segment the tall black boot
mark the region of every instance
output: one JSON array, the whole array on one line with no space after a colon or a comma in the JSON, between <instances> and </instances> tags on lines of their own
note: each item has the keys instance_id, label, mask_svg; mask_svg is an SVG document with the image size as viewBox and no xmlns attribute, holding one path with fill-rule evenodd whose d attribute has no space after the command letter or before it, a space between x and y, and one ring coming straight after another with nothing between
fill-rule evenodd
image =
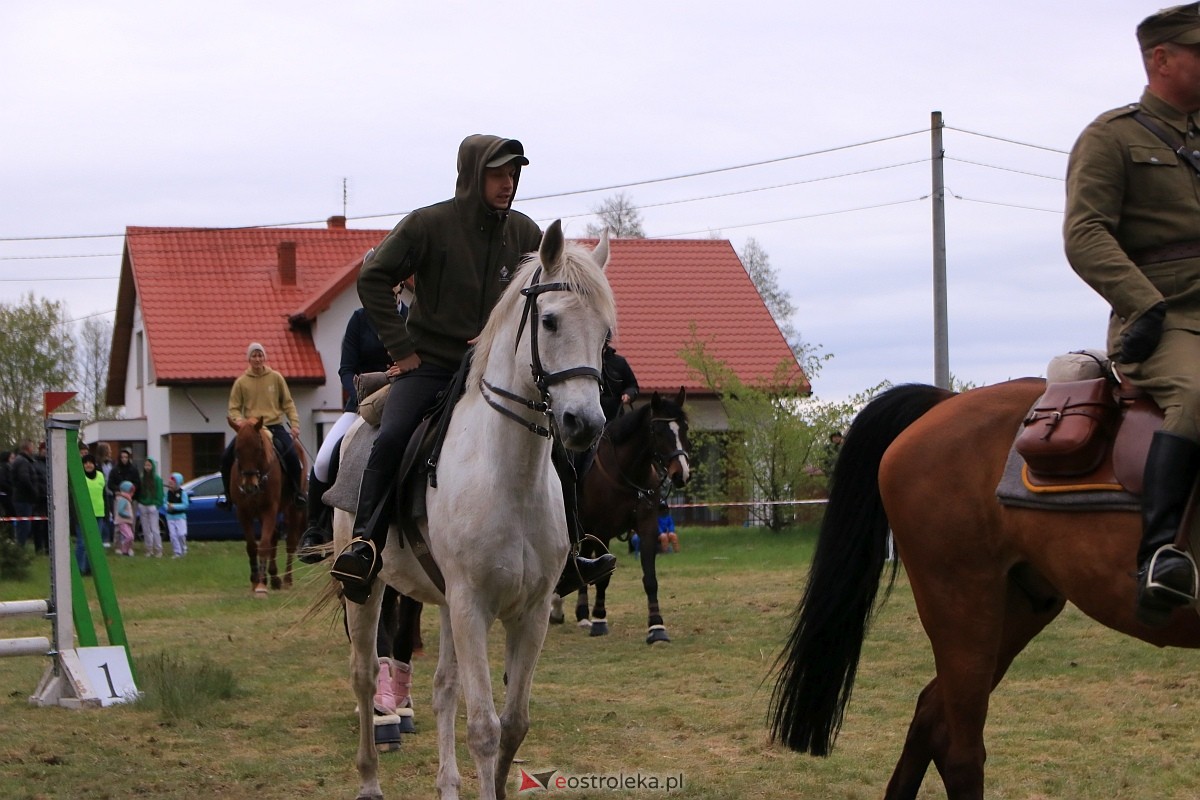
<instances>
[{"instance_id":1,"label":"tall black boot","mask_svg":"<svg viewBox=\"0 0 1200 800\"><path fill-rule=\"evenodd\" d=\"M304 509L307 505L306 493L303 489L301 476L302 468L297 452L294 447L284 458L285 471L293 492L293 506L299 509Z\"/></svg>"},{"instance_id":2,"label":"tall black boot","mask_svg":"<svg viewBox=\"0 0 1200 800\"><path fill-rule=\"evenodd\" d=\"M362 475L351 543L337 556L330 573L343 584L343 595L352 602L363 604L370 595L371 586L382 565L381 553L386 542L389 519L385 509L378 508L386 495L390 476L381 470L365 469Z\"/></svg>"},{"instance_id":3,"label":"tall black boot","mask_svg":"<svg viewBox=\"0 0 1200 800\"><path fill-rule=\"evenodd\" d=\"M609 552L604 552L593 559L585 558L579 554L577 543L573 542L564 567L555 589L555 594L562 597L594 583L615 571L617 564L617 558Z\"/></svg>"},{"instance_id":4,"label":"tall black boot","mask_svg":"<svg viewBox=\"0 0 1200 800\"><path fill-rule=\"evenodd\" d=\"M331 525L333 509L322 502L323 495L330 485L319 480L314 473L310 472L308 484L308 525L299 542L299 559L302 563L317 564L327 556L322 548L333 540Z\"/></svg>"},{"instance_id":5,"label":"tall black boot","mask_svg":"<svg viewBox=\"0 0 1200 800\"><path fill-rule=\"evenodd\" d=\"M1166 624L1173 609L1189 604L1195 600L1197 589L1196 566L1189 555L1173 547L1200 465L1200 445L1190 440L1165 431L1157 431L1154 435L1145 467L1142 503L1143 533L1138 552L1138 576L1137 617L1142 623L1152 627L1159 627Z\"/></svg>"}]
</instances>

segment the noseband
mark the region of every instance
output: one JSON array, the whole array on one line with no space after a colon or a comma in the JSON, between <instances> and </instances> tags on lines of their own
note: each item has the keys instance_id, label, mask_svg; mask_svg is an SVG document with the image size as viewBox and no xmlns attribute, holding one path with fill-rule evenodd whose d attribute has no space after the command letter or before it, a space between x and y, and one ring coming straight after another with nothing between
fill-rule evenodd
<instances>
[{"instance_id":1,"label":"noseband","mask_svg":"<svg viewBox=\"0 0 1200 800\"><path fill-rule=\"evenodd\" d=\"M518 346L527 321L529 325L533 380L540 393L540 400L528 400L517 394L495 386L481 379L480 390L487 404L505 416L517 422L530 431L545 438L551 438L553 424L550 387L572 378L582 376L594 378L599 385L602 376L598 369L587 366L577 366L549 374L542 365L539 348L537 299L541 294L556 291L574 291L569 284L562 282L538 284L542 269L538 267L533 276L531 285L519 290L526 299L514 346L514 353ZM529 422L516 413L504 407L490 397L488 392L521 405L546 417L546 425Z\"/></svg>"}]
</instances>

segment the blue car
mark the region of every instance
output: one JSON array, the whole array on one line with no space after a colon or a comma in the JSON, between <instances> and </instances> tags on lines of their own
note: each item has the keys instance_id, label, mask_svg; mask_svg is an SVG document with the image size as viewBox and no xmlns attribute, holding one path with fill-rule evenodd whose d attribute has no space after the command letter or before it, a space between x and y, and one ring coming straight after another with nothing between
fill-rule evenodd
<instances>
[{"instance_id":1,"label":"blue car","mask_svg":"<svg viewBox=\"0 0 1200 800\"><path fill-rule=\"evenodd\" d=\"M233 509L219 509L216 503L224 497L221 477L219 472L195 478L182 484L189 498L189 506L187 515L188 531L188 539L200 541L231 540L243 540L243 533Z\"/></svg>"}]
</instances>

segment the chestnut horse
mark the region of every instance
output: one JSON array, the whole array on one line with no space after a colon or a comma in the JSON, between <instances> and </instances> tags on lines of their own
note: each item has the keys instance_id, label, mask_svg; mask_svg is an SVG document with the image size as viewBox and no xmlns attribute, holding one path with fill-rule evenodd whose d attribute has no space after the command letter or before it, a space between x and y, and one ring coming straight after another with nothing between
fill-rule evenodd
<instances>
[{"instance_id":1,"label":"chestnut horse","mask_svg":"<svg viewBox=\"0 0 1200 800\"><path fill-rule=\"evenodd\" d=\"M286 477L286 472L273 444L269 431L265 429L261 419L251 417L240 424L230 419L229 424L236 432L234 444L235 459L231 473L230 493L245 539L254 595L262 599L268 595L268 574L272 590L292 585L293 558L305 520L304 512L293 504L294 491ZM281 580L276 563L277 525L281 512L283 528L286 535L286 567ZM306 472L305 459L300 451L302 475ZM260 534L256 542L255 520L259 522Z\"/></svg>"},{"instance_id":2,"label":"chestnut horse","mask_svg":"<svg viewBox=\"0 0 1200 800\"><path fill-rule=\"evenodd\" d=\"M995 496L1009 449L1026 413L1045 388L1043 380L1023 379L956 394L929 386L905 385L887 391L862 409L845 438L834 472L832 489L808 580L789 641L783 651L771 705L772 735L793 749L827 756L840 729L886 558L889 523L935 658L936 675L920 694L903 748L884 796L888 800L916 797L930 762L937 766L949 800L978 800L984 796L984 729L990 694L1019 652L1071 602L1093 619L1113 629L1158 646L1200 647L1200 617L1192 609L1177 609L1166 628L1150 629L1135 620L1135 555L1141 532L1140 514L1129 511L1049 511L1002 506Z\"/></svg>"},{"instance_id":3,"label":"chestnut horse","mask_svg":"<svg viewBox=\"0 0 1200 800\"><path fill-rule=\"evenodd\" d=\"M683 406L687 396L682 386L674 399L663 398L654 393L650 402L632 412L617 417L608 424L598 446L591 466L579 480L579 515L584 532L607 545L613 538L635 531L641 540L640 559L648 605L647 644L670 642L659 607L656 568L659 504L671 489L684 487L690 476L688 422ZM589 618L587 587L577 593L576 618L581 627L589 627L591 637L608 634L605 598L611 576L605 576L595 584L596 600ZM596 540L586 539L580 548L585 556L594 557L603 552ZM555 596L551 618L554 623L564 622L561 599Z\"/></svg>"}]
</instances>

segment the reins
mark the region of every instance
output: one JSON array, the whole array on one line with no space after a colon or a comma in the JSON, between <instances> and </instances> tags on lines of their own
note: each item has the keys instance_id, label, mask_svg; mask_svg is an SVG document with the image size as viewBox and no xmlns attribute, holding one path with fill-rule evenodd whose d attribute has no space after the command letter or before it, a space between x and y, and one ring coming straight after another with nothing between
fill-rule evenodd
<instances>
[{"instance_id":1,"label":"reins","mask_svg":"<svg viewBox=\"0 0 1200 800\"><path fill-rule=\"evenodd\" d=\"M650 428L651 442L643 449L649 451L649 461L658 480L657 485L643 486L629 477L617 462L616 466L618 475L613 477L605 467L602 459L596 457L595 465L602 474L619 487L623 483L625 488L633 491L638 502L653 500L655 504L666 499L669 493L668 484L669 480L668 469L669 461L681 455L685 460L690 459L687 451L680 447L665 454L659 454L654 448L653 441L654 431ZM647 422L648 428L657 422L676 422L674 417L651 417ZM616 446L606 432L600 439L608 442L614 453L614 461L616 461ZM636 460L640 461L644 457L641 450L636 455Z\"/></svg>"}]
</instances>

